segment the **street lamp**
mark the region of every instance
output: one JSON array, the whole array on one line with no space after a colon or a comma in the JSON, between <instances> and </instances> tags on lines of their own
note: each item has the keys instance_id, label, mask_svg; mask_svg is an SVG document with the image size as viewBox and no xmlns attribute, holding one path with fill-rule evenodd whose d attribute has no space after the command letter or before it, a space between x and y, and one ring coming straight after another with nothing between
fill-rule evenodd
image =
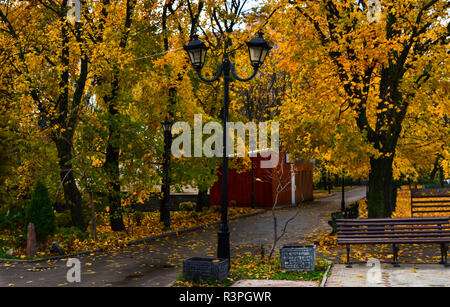
<instances>
[{"instance_id":1,"label":"street lamp","mask_svg":"<svg viewBox=\"0 0 450 307\"><path fill-rule=\"evenodd\" d=\"M163 128L164 134L164 157L163 170L164 174L162 192L163 190L163 199L161 203L160 212L160 221L164 222L165 230L170 230L170 203L169 205L170 197L170 180L169 176L170 160L170 151L172 140L172 135L171 130L173 122L166 117L165 116L165 120L161 124Z\"/></svg>"},{"instance_id":2,"label":"street lamp","mask_svg":"<svg viewBox=\"0 0 450 307\"><path fill-rule=\"evenodd\" d=\"M341 207L341 211L344 212L345 212L345 178L343 174L342 176L342 190Z\"/></svg>"},{"instance_id":3,"label":"street lamp","mask_svg":"<svg viewBox=\"0 0 450 307\"><path fill-rule=\"evenodd\" d=\"M251 64L253 68L253 73L247 78L240 78L236 72L235 67L226 54L223 61L214 77L209 80L201 75L201 70L204 65L208 48L203 42L199 40L197 34L193 38L184 48L188 54L193 67L197 72L200 79L205 82L213 82L219 79L223 72L224 86L224 104L222 120L224 129L223 134L223 159L222 170L223 174L222 181L221 220L218 235L218 240L217 257L230 259L230 245L228 223L227 213L228 205L228 173L227 138L227 133L226 124L228 119L229 101L229 84L231 80L230 71L235 79L245 82L251 80L257 73L259 68L263 63L268 53L272 47L265 40L261 31L259 31L258 36L246 43L248 47Z\"/></svg>"},{"instance_id":4,"label":"street lamp","mask_svg":"<svg viewBox=\"0 0 450 307\"><path fill-rule=\"evenodd\" d=\"M331 184L330 171L328 171L327 174L327 182L328 194L331 194Z\"/></svg>"}]
</instances>

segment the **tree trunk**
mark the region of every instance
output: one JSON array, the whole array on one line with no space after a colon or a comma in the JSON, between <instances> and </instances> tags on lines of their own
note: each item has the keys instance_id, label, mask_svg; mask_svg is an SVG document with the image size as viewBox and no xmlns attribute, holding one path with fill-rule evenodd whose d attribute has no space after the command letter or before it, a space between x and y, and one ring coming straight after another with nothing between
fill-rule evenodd
<instances>
[{"instance_id":1,"label":"tree trunk","mask_svg":"<svg viewBox=\"0 0 450 307\"><path fill-rule=\"evenodd\" d=\"M96 240L97 240L96 227L96 219L95 206L93 200L93 193L91 189L89 189L89 195L91 210L91 234L93 239Z\"/></svg>"},{"instance_id":2,"label":"tree trunk","mask_svg":"<svg viewBox=\"0 0 450 307\"><path fill-rule=\"evenodd\" d=\"M109 187L108 198L111 229L114 231L119 231L126 230L123 221L121 209L120 179L119 164L119 151L120 151L118 142L119 140L119 129L117 119L118 112L113 101L109 101L109 105L108 112L111 117L109 120L109 141L107 146L105 163L104 166L108 176Z\"/></svg>"},{"instance_id":3,"label":"tree trunk","mask_svg":"<svg viewBox=\"0 0 450 307\"><path fill-rule=\"evenodd\" d=\"M332 182L330 177L330 173L328 170L327 175L327 182L328 194L331 194L332 184Z\"/></svg>"},{"instance_id":4,"label":"tree trunk","mask_svg":"<svg viewBox=\"0 0 450 307\"><path fill-rule=\"evenodd\" d=\"M66 204L69 207L71 215L73 225L84 231L87 225L86 225L82 209L82 200L81 195L76 184L73 171L73 167L71 162L72 158L71 146L66 139L59 138L55 141L57 149L59 161L61 182L63 186L64 196Z\"/></svg>"},{"instance_id":5,"label":"tree trunk","mask_svg":"<svg viewBox=\"0 0 450 307\"><path fill-rule=\"evenodd\" d=\"M199 188L198 195L196 206L196 210L197 212L201 212L203 209L204 208L209 206L208 201L208 190L200 189Z\"/></svg>"},{"instance_id":6,"label":"tree trunk","mask_svg":"<svg viewBox=\"0 0 450 307\"><path fill-rule=\"evenodd\" d=\"M444 185L444 171L442 166L440 166L439 169L439 179L440 187L442 187L443 189Z\"/></svg>"},{"instance_id":7,"label":"tree trunk","mask_svg":"<svg viewBox=\"0 0 450 307\"><path fill-rule=\"evenodd\" d=\"M439 165L440 167L439 162L440 156L438 155L435 160L432 172L430 174L430 180L432 184L435 180L436 173L439 171Z\"/></svg>"},{"instance_id":8,"label":"tree trunk","mask_svg":"<svg viewBox=\"0 0 450 307\"><path fill-rule=\"evenodd\" d=\"M373 158L370 159L371 170L369 176L369 181L368 204L369 218L386 218L390 217L395 206L394 190L393 173L393 154L391 157Z\"/></svg>"},{"instance_id":9,"label":"tree trunk","mask_svg":"<svg viewBox=\"0 0 450 307\"><path fill-rule=\"evenodd\" d=\"M119 124L119 112L117 107L117 103L121 88L119 81L120 73L121 71L116 63L112 71L111 93L104 97L104 102L108 107L109 123L108 121L109 139L106 151L106 157L104 167L108 175L109 184L108 199L110 210L110 219L111 229L114 231L119 231L126 230L122 217L121 206L120 172L119 167L120 137L119 133L120 129ZM120 51L124 51L127 45L133 15L136 4L136 0L126 0L126 13L124 26L122 36L119 43Z\"/></svg>"},{"instance_id":10,"label":"tree trunk","mask_svg":"<svg viewBox=\"0 0 450 307\"><path fill-rule=\"evenodd\" d=\"M327 180L326 173L325 169L322 169L321 172L321 179L319 184L319 188L326 190L327 188Z\"/></svg>"},{"instance_id":11,"label":"tree trunk","mask_svg":"<svg viewBox=\"0 0 450 307\"><path fill-rule=\"evenodd\" d=\"M255 209L255 180L254 163L254 159L251 159L251 208Z\"/></svg>"}]
</instances>

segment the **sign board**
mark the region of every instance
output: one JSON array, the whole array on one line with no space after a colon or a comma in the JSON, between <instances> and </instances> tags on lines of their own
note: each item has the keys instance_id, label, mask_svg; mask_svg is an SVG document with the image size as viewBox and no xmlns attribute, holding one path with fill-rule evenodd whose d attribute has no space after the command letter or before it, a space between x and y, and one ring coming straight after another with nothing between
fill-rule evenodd
<instances>
[{"instance_id":1,"label":"sign board","mask_svg":"<svg viewBox=\"0 0 450 307\"><path fill-rule=\"evenodd\" d=\"M316 245L285 245L280 250L280 256L281 266L283 270L290 271L310 271L315 269L316 257Z\"/></svg>"}]
</instances>

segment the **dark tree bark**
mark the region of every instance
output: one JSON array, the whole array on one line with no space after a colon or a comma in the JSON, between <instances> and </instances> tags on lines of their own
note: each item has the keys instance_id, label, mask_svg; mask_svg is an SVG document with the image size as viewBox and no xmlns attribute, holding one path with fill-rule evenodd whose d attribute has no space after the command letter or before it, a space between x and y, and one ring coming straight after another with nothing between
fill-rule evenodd
<instances>
[{"instance_id":1,"label":"dark tree bark","mask_svg":"<svg viewBox=\"0 0 450 307\"><path fill-rule=\"evenodd\" d=\"M328 194L331 194L332 184L332 182L330 177L330 173L328 170L327 175L327 182Z\"/></svg>"},{"instance_id":2,"label":"dark tree bark","mask_svg":"<svg viewBox=\"0 0 450 307\"><path fill-rule=\"evenodd\" d=\"M83 50L81 60L80 71L72 101L71 107L73 111L69 113L69 67L70 63L69 56L69 51L68 24L64 22L61 31L63 48L60 58L62 64L65 68L62 72L59 86L62 91L58 98L57 103L59 110L59 115L55 120L56 124L60 127L56 133L52 136L52 140L56 143L59 161L61 182L63 187L65 201L70 210L73 225L85 231L87 226L82 209L82 199L81 194L76 184L72 163L73 154L72 152L74 132L78 121L79 107L81 103L87 77L88 67L88 59ZM75 24L78 42L83 43L81 36L81 30L78 24ZM60 16L63 23L65 16Z\"/></svg>"},{"instance_id":3,"label":"dark tree bark","mask_svg":"<svg viewBox=\"0 0 450 307\"><path fill-rule=\"evenodd\" d=\"M321 179L319 184L320 188L324 189L325 191L327 188L327 179L326 172L324 168L322 168L321 173Z\"/></svg>"},{"instance_id":4,"label":"dark tree bark","mask_svg":"<svg viewBox=\"0 0 450 307\"><path fill-rule=\"evenodd\" d=\"M111 92L107 95L103 97L105 103L108 107L108 113L109 117L108 126L108 131L109 135L106 153L104 168L108 176L108 183L109 189L107 198L108 198L111 229L114 231L120 231L125 230L121 209L121 190L119 165L120 157L120 115L117 106L121 88L120 85L120 71L118 67L114 67L112 74ZM119 45L122 50L126 48L129 37L129 32L131 27L133 14L137 0L127 0L126 7L126 14L123 32ZM104 1L104 6L109 5L109 1ZM105 10L104 15L106 20L107 14Z\"/></svg>"},{"instance_id":5,"label":"dark tree bark","mask_svg":"<svg viewBox=\"0 0 450 307\"><path fill-rule=\"evenodd\" d=\"M439 154L438 154L434 163L434 166L432 171L430 174L430 181L433 182L435 181L436 174L439 174L438 180L441 187L444 187L444 172L442 167L440 164L440 160L443 159L443 156Z\"/></svg>"},{"instance_id":6,"label":"dark tree bark","mask_svg":"<svg viewBox=\"0 0 450 307\"><path fill-rule=\"evenodd\" d=\"M369 186L368 199L370 199L373 205L369 206L369 218L378 217L390 217L393 209L393 204L394 188L392 176L392 164L393 160L392 158L378 159L372 159L370 160L371 170L369 176Z\"/></svg>"},{"instance_id":7,"label":"dark tree bark","mask_svg":"<svg viewBox=\"0 0 450 307\"><path fill-rule=\"evenodd\" d=\"M439 182L441 187L444 187L445 183L444 185L444 171L442 166L440 166L439 169Z\"/></svg>"},{"instance_id":8,"label":"dark tree bark","mask_svg":"<svg viewBox=\"0 0 450 307\"><path fill-rule=\"evenodd\" d=\"M64 194L66 204L70 210L72 222L72 224L82 230L85 230L87 225L86 224L84 216L82 209L82 198L76 183L73 171L73 167L71 162L72 158L72 152L70 144L64 139L59 138L55 141L57 149L60 171L60 176Z\"/></svg>"},{"instance_id":9,"label":"dark tree bark","mask_svg":"<svg viewBox=\"0 0 450 307\"><path fill-rule=\"evenodd\" d=\"M196 211L199 212L200 212L205 208L209 207L208 198L208 189L199 189L198 194L196 205Z\"/></svg>"},{"instance_id":10,"label":"dark tree bark","mask_svg":"<svg viewBox=\"0 0 450 307\"><path fill-rule=\"evenodd\" d=\"M118 111L114 100L105 100L109 103L108 112L110 116L108 125L109 135L109 141L106 150L106 154L104 168L108 176L108 183L109 189L107 197L110 209L109 209L111 229L114 231L120 231L125 230L125 226L123 222L121 207L121 197L120 193L121 189L120 181L119 162L119 154L120 148L118 143L120 138L117 117ZM117 88L117 84L115 88Z\"/></svg>"}]
</instances>

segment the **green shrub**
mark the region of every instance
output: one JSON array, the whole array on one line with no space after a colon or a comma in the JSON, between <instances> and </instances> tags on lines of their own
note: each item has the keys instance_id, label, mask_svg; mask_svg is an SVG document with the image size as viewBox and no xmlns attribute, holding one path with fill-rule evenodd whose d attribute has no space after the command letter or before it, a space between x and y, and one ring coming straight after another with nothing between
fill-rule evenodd
<instances>
[{"instance_id":1,"label":"green shrub","mask_svg":"<svg viewBox=\"0 0 450 307\"><path fill-rule=\"evenodd\" d=\"M7 208L5 213L4 213L0 211L0 229L5 228L12 230L16 230L16 228L17 224L21 221L23 224L23 216L22 212L18 211L13 213L14 212L10 209L12 208Z\"/></svg>"},{"instance_id":2,"label":"green shrub","mask_svg":"<svg viewBox=\"0 0 450 307\"><path fill-rule=\"evenodd\" d=\"M69 244L74 241L75 238L82 240L86 239L88 236L88 232L84 232L78 228L73 226L72 227L64 228L59 228L58 226L57 231L58 233L61 237L61 242L64 244Z\"/></svg>"},{"instance_id":3,"label":"green shrub","mask_svg":"<svg viewBox=\"0 0 450 307\"><path fill-rule=\"evenodd\" d=\"M179 209L182 211L194 211L196 207L196 204L193 202L181 202L179 205Z\"/></svg>"},{"instance_id":4,"label":"green shrub","mask_svg":"<svg viewBox=\"0 0 450 307\"><path fill-rule=\"evenodd\" d=\"M0 248L0 258L12 259L16 257L10 255L7 253L8 249L6 248Z\"/></svg>"},{"instance_id":5,"label":"green shrub","mask_svg":"<svg viewBox=\"0 0 450 307\"><path fill-rule=\"evenodd\" d=\"M59 227L71 227L72 225L72 220L71 215L69 210L59 213L58 212L55 214L56 218L56 226Z\"/></svg>"},{"instance_id":6,"label":"green shrub","mask_svg":"<svg viewBox=\"0 0 450 307\"><path fill-rule=\"evenodd\" d=\"M36 235L37 240L43 242L48 235L54 234L56 227L55 216L51 202L49 196L48 191L44 183L38 180L35 184L31 200L27 209L26 214L26 227L30 222L35 225Z\"/></svg>"}]
</instances>

